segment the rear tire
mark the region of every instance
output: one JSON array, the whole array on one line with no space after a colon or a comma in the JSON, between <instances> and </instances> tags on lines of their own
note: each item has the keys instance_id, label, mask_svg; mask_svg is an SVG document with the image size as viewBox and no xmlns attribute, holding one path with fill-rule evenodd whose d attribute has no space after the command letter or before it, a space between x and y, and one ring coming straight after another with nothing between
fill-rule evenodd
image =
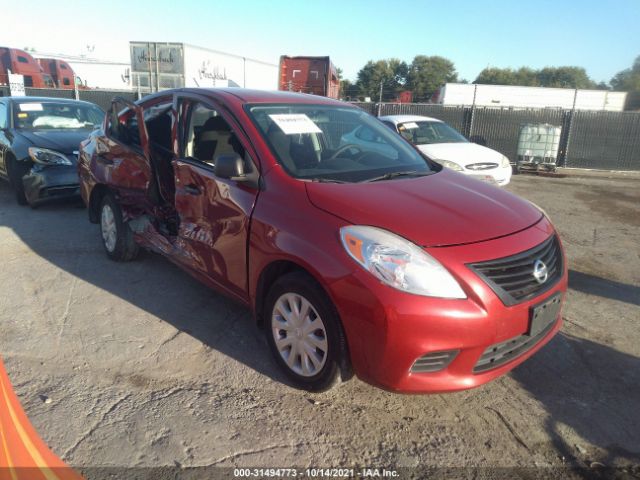
<instances>
[{"instance_id":1,"label":"rear tire","mask_svg":"<svg viewBox=\"0 0 640 480\"><path fill-rule=\"evenodd\" d=\"M100 222L103 245L107 256L112 260L122 262L131 261L138 255L139 248L134 239L133 232L123 220L122 212L117 202L112 194L108 193L103 197L100 208Z\"/></svg>"},{"instance_id":2,"label":"rear tire","mask_svg":"<svg viewBox=\"0 0 640 480\"><path fill-rule=\"evenodd\" d=\"M30 166L24 162L17 162L14 158L10 157L7 162L9 178L11 185L15 192L16 200L19 205L27 205L28 203L25 193L24 186L22 180L23 176L30 170Z\"/></svg>"},{"instance_id":3,"label":"rear tire","mask_svg":"<svg viewBox=\"0 0 640 480\"><path fill-rule=\"evenodd\" d=\"M265 332L269 346L276 362L297 388L317 392L328 390L339 382L341 375L341 365L347 354L346 342L336 310L323 289L305 272L293 272L278 278L269 291L264 306Z\"/></svg>"}]
</instances>

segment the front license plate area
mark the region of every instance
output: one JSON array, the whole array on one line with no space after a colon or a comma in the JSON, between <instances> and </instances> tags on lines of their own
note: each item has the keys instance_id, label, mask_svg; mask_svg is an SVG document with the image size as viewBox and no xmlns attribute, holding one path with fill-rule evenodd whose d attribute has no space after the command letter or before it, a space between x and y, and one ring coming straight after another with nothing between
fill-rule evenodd
<instances>
[{"instance_id":1,"label":"front license plate area","mask_svg":"<svg viewBox=\"0 0 640 480\"><path fill-rule=\"evenodd\" d=\"M530 318L528 335L533 337L537 335L557 319L561 304L562 296L560 292L539 304L531 308L530 313Z\"/></svg>"}]
</instances>

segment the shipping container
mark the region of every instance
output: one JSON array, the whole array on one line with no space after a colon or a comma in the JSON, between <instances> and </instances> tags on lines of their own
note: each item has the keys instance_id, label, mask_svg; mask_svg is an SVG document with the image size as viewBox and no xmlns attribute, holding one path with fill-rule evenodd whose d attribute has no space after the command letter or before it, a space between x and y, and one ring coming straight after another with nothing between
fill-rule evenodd
<instances>
[{"instance_id":1,"label":"shipping container","mask_svg":"<svg viewBox=\"0 0 640 480\"><path fill-rule=\"evenodd\" d=\"M559 88L534 87L472 84L446 83L431 98L432 103L447 105L516 108L555 108L585 110L624 111L627 92L616 92L604 90L594 90Z\"/></svg>"},{"instance_id":2,"label":"shipping container","mask_svg":"<svg viewBox=\"0 0 640 480\"><path fill-rule=\"evenodd\" d=\"M238 87L269 90L275 90L277 86L278 65L236 55L182 43L130 42L131 68L131 83L133 88L145 91L157 91L170 88L191 87Z\"/></svg>"},{"instance_id":3,"label":"shipping container","mask_svg":"<svg viewBox=\"0 0 640 480\"><path fill-rule=\"evenodd\" d=\"M299 92L324 96L337 99L339 95L340 82L338 77L337 70L330 60L328 56L321 57L303 56L290 57L281 55L279 67L279 90Z\"/></svg>"}]
</instances>

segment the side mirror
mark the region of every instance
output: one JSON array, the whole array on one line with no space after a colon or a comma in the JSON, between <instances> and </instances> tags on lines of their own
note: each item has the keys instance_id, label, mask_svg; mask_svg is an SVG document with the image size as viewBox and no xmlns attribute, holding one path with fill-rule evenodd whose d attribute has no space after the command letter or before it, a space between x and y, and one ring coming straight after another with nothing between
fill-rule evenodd
<instances>
[{"instance_id":1,"label":"side mirror","mask_svg":"<svg viewBox=\"0 0 640 480\"><path fill-rule=\"evenodd\" d=\"M217 177L234 180L241 180L245 177L244 164L243 160L240 155L233 153L235 154L222 154L216 157L215 161L214 172Z\"/></svg>"}]
</instances>

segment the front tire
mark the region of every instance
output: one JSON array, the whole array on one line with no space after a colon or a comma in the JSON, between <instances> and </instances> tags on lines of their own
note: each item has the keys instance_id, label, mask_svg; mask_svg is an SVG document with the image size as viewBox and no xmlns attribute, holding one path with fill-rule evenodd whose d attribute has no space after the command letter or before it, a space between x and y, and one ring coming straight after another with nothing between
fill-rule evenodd
<instances>
[{"instance_id":1,"label":"front tire","mask_svg":"<svg viewBox=\"0 0 640 480\"><path fill-rule=\"evenodd\" d=\"M112 260L122 262L133 260L137 256L139 249L133 237L133 232L123 220L122 212L118 204L112 194L106 194L102 200L100 210L100 223L103 245L108 257Z\"/></svg>"},{"instance_id":2,"label":"front tire","mask_svg":"<svg viewBox=\"0 0 640 480\"><path fill-rule=\"evenodd\" d=\"M22 179L24 175L26 175L31 167L23 162L18 162L13 158L9 158L7 163L8 167L8 172L11 185L15 193L17 204L24 206L28 204Z\"/></svg>"},{"instance_id":3,"label":"front tire","mask_svg":"<svg viewBox=\"0 0 640 480\"><path fill-rule=\"evenodd\" d=\"M264 314L267 340L277 364L298 388L318 392L328 390L340 380L341 361L346 354L346 343L335 307L320 286L308 275L302 272L293 272L280 277L273 285L266 298Z\"/></svg>"}]
</instances>

